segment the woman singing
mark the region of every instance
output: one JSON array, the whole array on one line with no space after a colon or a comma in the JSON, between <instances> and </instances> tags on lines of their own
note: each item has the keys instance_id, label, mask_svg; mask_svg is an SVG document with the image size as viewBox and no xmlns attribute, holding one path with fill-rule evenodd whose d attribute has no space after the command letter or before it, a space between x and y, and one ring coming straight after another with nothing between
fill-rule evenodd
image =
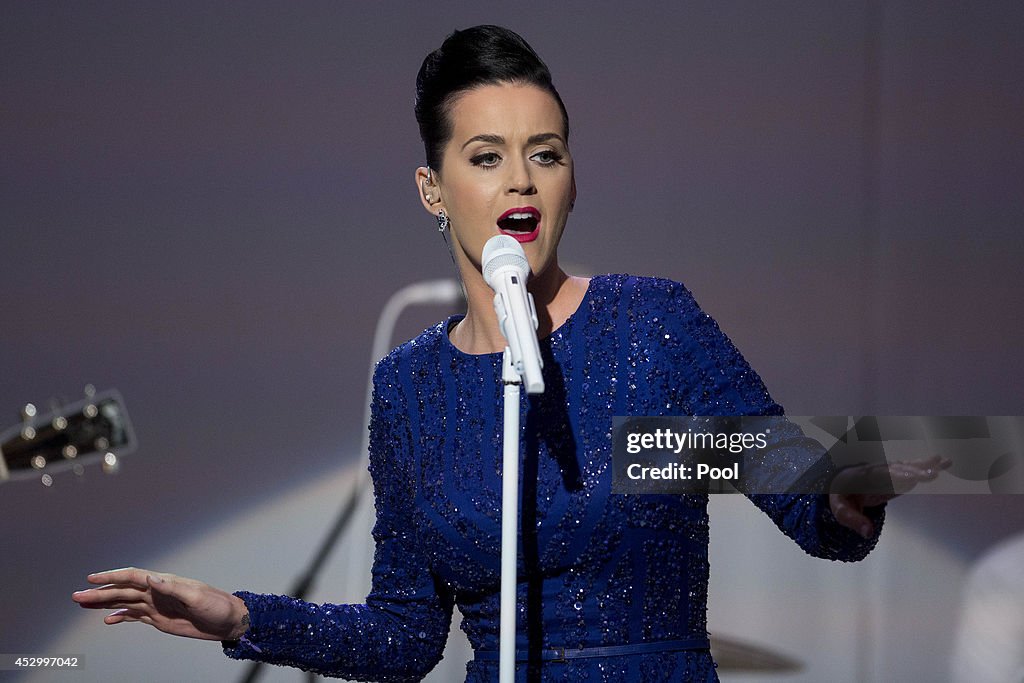
<instances>
[{"instance_id":1,"label":"woman singing","mask_svg":"<svg viewBox=\"0 0 1024 683\"><path fill-rule=\"evenodd\" d=\"M521 504L516 656L518 680L625 681L716 681L706 628L708 541L707 495L617 495L610 492L612 415L782 415L755 372L683 285L668 280L625 276L573 277L559 267L558 246L577 197L567 112L543 62L521 37L501 27L480 26L456 32L425 59L417 78L416 114L428 162L415 173L419 199L446 235L467 295L467 313L441 322L388 354L375 368L369 454L377 511L372 589L364 605L311 604L284 596L226 592L192 579L134 568L90 574L88 582L103 585L73 594L83 607L114 609L104 623L139 621L171 634L221 641L228 657L260 660L357 680L420 680L441 659L455 605L475 654L467 669L466 681L497 681L501 502L501 359L505 344L481 270L481 253L488 238L506 233L522 244L532 273L528 285L536 304L546 391L521 401ZM748 497L805 551L820 558L860 560L876 545L889 495L768 495L748 491ZM935 476L939 460L891 467L903 489ZM789 467L792 459L780 456L773 468Z\"/></svg>"}]
</instances>

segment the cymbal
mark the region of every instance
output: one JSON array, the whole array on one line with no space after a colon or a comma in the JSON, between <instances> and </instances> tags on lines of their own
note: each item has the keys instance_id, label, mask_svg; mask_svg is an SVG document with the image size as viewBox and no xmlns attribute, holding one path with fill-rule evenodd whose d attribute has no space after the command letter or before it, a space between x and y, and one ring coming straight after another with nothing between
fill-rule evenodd
<instances>
[{"instance_id":1,"label":"cymbal","mask_svg":"<svg viewBox=\"0 0 1024 683\"><path fill-rule=\"evenodd\" d=\"M712 655L721 670L779 672L796 672L803 668L802 662L790 656L777 651L729 636L717 635L710 635L710 646Z\"/></svg>"}]
</instances>

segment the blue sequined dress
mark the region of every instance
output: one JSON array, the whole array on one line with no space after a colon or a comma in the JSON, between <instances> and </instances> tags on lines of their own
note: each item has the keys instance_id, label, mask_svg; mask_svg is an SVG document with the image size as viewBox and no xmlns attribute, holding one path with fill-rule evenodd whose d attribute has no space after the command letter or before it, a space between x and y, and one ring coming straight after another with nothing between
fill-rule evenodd
<instances>
[{"instance_id":1,"label":"blue sequined dress","mask_svg":"<svg viewBox=\"0 0 1024 683\"><path fill-rule=\"evenodd\" d=\"M726 415L783 414L753 370L683 285L668 280L611 275L593 278L578 311L541 343L546 392L523 399L517 645L526 660L517 665L517 681L717 681L706 641L709 530L706 495L611 495L611 415ZM456 350L447 337L452 317L391 352L376 368L372 408L370 463L377 512L372 589L363 605L317 605L282 596L236 592L248 605L251 623L245 639L223 645L228 656L288 665L350 679L400 681L421 679L441 659L455 604L476 657L468 663L466 681L498 681L498 658L502 421L501 354L469 355ZM849 561L864 557L876 543L885 507L871 509L877 537L868 541L836 523L824 496L748 494L749 498L810 555ZM561 649L620 646L616 654L562 659ZM791 439L779 452L775 468L795 467L802 454Z\"/></svg>"}]
</instances>

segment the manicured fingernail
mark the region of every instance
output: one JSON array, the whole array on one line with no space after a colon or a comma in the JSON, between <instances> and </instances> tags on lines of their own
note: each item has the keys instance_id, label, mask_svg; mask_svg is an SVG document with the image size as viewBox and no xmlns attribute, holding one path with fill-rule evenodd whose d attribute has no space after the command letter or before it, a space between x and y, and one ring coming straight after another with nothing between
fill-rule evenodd
<instances>
[{"instance_id":1,"label":"manicured fingernail","mask_svg":"<svg viewBox=\"0 0 1024 683\"><path fill-rule=\"evenodd\" d=\"M154 583L158 583L159 584L164 582L164 580L160 577L155 576L153 575L149 575L149 579Z\"/></svg>"}]
</instances>

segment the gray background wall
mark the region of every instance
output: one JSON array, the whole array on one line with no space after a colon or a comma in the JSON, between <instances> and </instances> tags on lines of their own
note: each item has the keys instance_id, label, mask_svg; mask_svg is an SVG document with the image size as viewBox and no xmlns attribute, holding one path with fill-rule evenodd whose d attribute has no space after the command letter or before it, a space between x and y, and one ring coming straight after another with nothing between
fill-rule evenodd
<instances>
[{"instance_id":1,"label":"gray background wall","mask_svg":"<svg viewBox=\"0 0 1024 683\"><path fill-rule=\"evenodd\" d=\"M423 157L412 113L413 81L420 62L454 28L497 22L521 32L548 62L570 114L580 196L563 243L562 257L594 271L657 274L685 281L792 414L1021 414L1024 383L1016 353L1024 341L1019 264L1024 253L1022 96L1024 4L912 2L546 3L487 8L466 3L4 3L0 14L0 410L12 424L23 401L75 395L86 382L123 391L142 446L117 476L61 476L49 490L31 481L0 487L0 652L43 653L77 612L68 595L89 571L162 558L174 562L205 533L270 510L290 493L335 477L358 458L370 337L380 306L401 284L453 274L447 253L415 197L412 173ZM983 549L1024 526L1024 506L1016 498L915 496L890 506L895 531L859 582L897 592L902 571L948 596L933 609L905 603L867 619L869 639L850 646L862 674L878 675L890 663L871 642L895 640L919 672L932 652L918 649L951 636L958 586L949 584ZM253 539L261 547L241 564L228 554L208 562L238 587L285 590L269 577L294 575L304 558L274 552L283 534L315 539L334 512L328 495L322 508ZM192 647L152 635L141 650L122 649L126 662ZM722 527L737 535L759 515L728 503ZM753 573L735 576L729 594L760 595L768 587ZM448 311L427 309L402 320L405 339ZM798 564L806 583L834 581L828 564ZM91 665L93 677L121 665L113 655ZM947 558L948 573L930 574L932 552ZM188 575L203 567L177 564L160 568ZM750 563L750 554L735 549L729 561Z\"/></svg>"}]
</instances>

